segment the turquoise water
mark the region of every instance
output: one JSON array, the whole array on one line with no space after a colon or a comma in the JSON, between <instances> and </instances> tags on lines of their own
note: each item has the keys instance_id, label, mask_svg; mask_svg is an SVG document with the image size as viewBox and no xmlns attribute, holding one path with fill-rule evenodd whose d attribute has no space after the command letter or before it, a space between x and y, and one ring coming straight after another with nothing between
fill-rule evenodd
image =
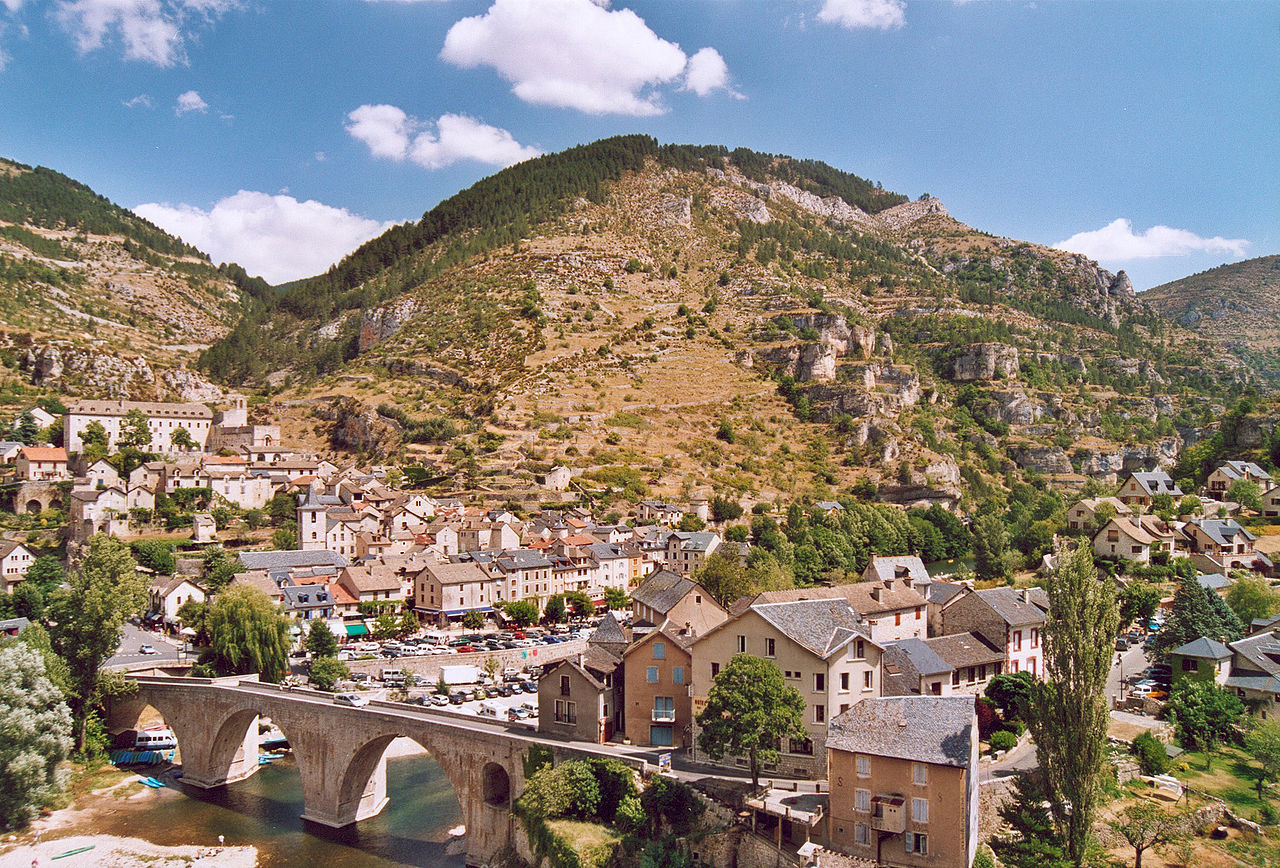
<instances>
[{"instance_id":1,"label":"turquoise water","mask_svg":"<svg viewBox=\"0 0 1280 868\"><path fill-rule=\"evenodd\" d=\"M339 866L343 868L386 868L390 866L424 866L428 868L462 868L464 857L446 855L447 830L462 822L456 794L439 766L426 755L388 760L388 795L391 800L381 814L340 833L304 823L301 779L291 757L276 761L245 781L209 792L193 788L149 790L147 796L93 820L93 832L142 838L160 845L215 846L220 833L228 845L253 845L259 848L259 866Z\"/></svg>"}]
</instances>

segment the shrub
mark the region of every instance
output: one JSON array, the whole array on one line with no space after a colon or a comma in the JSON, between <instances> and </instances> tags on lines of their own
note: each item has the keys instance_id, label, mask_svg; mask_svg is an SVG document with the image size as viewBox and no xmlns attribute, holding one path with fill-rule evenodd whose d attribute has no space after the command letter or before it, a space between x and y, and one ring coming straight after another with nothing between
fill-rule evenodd
<instances>
[{"instance_id":1,"label":"shrub","mask_svg":"<svg viewBox=\"0 0 1280 868\"><path fill-rule=\"evenodd\" d=\"M1258 813L1259 821L1262 825L1276 825L1280 820L1280 815L1275 807L1268 801L1264 801L1260 804Z\"/></svg>"},{"instance_id":2,"label":"shrub","mask_svg":"<svg viewBox=\"0 0 1280 868\"><path fill-rule=\"evenodd\" d=\"M1026 725L1022 720L1007 720L1000 726L1000 731L1008 732L1012 734L1016 737L1020 737L1026 729Z\"/></svg>"},{"instance_id":3,"label":"shrub","mask_svg":"<svg viewBox=\"0 0 1280 868\"><path fill-rule=\"evenodd\" d=\"M1143 774L1148 775L1164 774L1168 769L1169 761L1164 745L1149 732L1144 731L1133 740L1131 751L1137 760Z\"/></svg>"},{"instance_id":4,"label":"shrub","mask_svg":"<svg viewBox=\"0 0 1280 868\"><path fill-rule=\"evenodd\" d=\"M634 795L629 795L620 801L614 819L614 823L619 830L628 835L637 835L643 832L647 823L647 816L638 797Z\"/></svg>"},{"instance_id":5,"label":"shrub","mask_svg":"<svg viewBox=\"0 0 1280 868\"><path fill-rule=\"evenodd\" d=\"M661 822L665 820L672 832L678 835L687 833L705 809L690 787L674 779L658 776L650 780L640 799L643 811L653 826L655 833L660 827Z\"/></svg>"},{"instance_id":6,"label":"shrub","mask_svg":"<svg viewBox=\"0 0 1280 868\"><path fill-rule=\"evenodd\" d=\"M992 752L1011 750L1017 743L1017 737L1013 733L1006 730L999 730L991 734L989 741Z\"/></svg>"}]
</instances>

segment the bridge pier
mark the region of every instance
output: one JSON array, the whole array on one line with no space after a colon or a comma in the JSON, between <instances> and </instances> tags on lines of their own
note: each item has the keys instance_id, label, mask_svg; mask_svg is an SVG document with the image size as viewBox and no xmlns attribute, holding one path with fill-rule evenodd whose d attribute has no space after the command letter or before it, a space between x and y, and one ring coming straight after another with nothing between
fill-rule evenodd
<instances>
[{"instance_id":1,"label":"bridge pier","mask_svg":"<svg viewBox=\"0 0 1280 868\"><path fill-rule=\"evenodd\" d=\"M340 829L377 815L388 805L386 757L381 755L361 789L356 793L340 792L331 787L322 787L317 792L308 791L304 781L304 811L302 816L304 820L331 828Z\"/></svg>"},{"instance_id":2,"label":"bridge pier","mask_svg":"<svg viewBox=\"0 0 1280 868\"><path fill-rule=\"evenodd\" d=\"M259 771L259 737L258 716L252 712L241 712L223 722L211 739L207 733L184 733L175 728L182 760L184 782L202 789L210 789L244 780ZM217 720L196 727L211 729Z\"/></svg>"}]
</instances>

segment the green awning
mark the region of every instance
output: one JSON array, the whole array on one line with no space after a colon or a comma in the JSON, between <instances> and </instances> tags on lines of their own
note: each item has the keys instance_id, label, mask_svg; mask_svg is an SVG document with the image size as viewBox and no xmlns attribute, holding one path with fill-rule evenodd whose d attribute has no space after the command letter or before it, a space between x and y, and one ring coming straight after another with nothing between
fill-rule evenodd
<instances>
[{"instance_id":1,"label":"green awning","mask_svg":"<svg viewBox=\"0 0 1280 868\"><path fill-rule=\"evenodd\" d=\"M364 636L369 634L368 628L362 623L345 625L346 633L348 637Z\"/></svg>"}]
</instances>

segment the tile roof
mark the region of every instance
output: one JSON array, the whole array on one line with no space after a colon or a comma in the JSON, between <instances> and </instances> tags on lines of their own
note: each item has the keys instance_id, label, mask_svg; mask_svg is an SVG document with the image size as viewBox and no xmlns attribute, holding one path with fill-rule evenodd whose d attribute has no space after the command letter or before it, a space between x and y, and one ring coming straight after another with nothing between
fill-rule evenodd
<instances>
[{"instance_id":1,"label":"tile roof","mask_svg":"<svg viewBox=\"0 0 1280 868\"><path fill-rule=\"evenodd\" d=\"M423 569L443 585L490 581L490 576L477 563L447 563L445 564L427 564Z\"/></svg>"},{"instance_id":2,"label":"tile roof","mask_svg":"<svg viewBox=\"0 0 1280 868\"><path fill-rule=\"evenodd\" d=\"M980 635L968 632L926 639L924 643L941 658L952 666L957 668L1001 662L1005 661L1005 653Z\"/></svg>"},{"instance_id":3,"label":"tile roof","mask_svg":"<svg viewBox=\"0 0 1280 868\"><path fill-rule=\"evenodd\" d=\"M1045 622L1045 611L1034 601L1024 601L1019 591L1009 587L999 587L973 592L1010 626L1036 625Z\"/></svg>"},{"instance_id":4,"label":"tile roof","mask_svg":"<svg viewBox=\"0 0 1280 868\"><path fill-rule=\"evenodd\" d=\"M68 460L66 450L60 447L36 447L26 446L21 449L21 453L24 458L29 461L41 461L64 462Z\"/></svg>"},{"instance_id":5,"label":"tile roof","mask_svg":"<svg viewBox=\"0 0 1280 868\"><path fill-rule=\"evenodd\" d=\"M204 405L197 403L175 403L81 400L73 403L68 409L68 414L79 415L118 416L122 417L132 410L139 410L149 417L213 419L213 411Z\"/></svg>"},{"instance_id":6,"label":"tile roof","mask_svg":"<svg viewBox=\"0 0 1280 868\"><path fill-rule=\"evenodd\" d=\"M303 567L326 566L340 568L348 566L348 561L343 555L327 550L281 550L260 552L238 552L237 557L246 570L294 569Z\"/></svg>"},{"instance_id":7,"label":"tile roof","mask_svg":"<svg viewBox=\"0 0 1280 868\"><path fill-rule=\"evenodd\" d=\"M663 614L667 613L698 584L692 580L681 576L673 571L662 569L653 573L638 587L631 594L632 600Z\"/></svg>"},{"instance_id":8,"label":"tile roof","mask_svg":"<svg viewBox=\"0 0 1280 868\"><path fill-rule=\"evenodd\" d=\"M844 598L772 603L756 603L750 608L785 636L817 656L826 659L844 647L855 638L870 639L870 633L848 602Z\"/></svg>"},{"instance_id":9,"label":"tile roof","mask_svg":"<svg viewBox=\"0 0 1280 868\"><path fill-rule=\"evenodd\" d=\"M827 741L828 748L878 756L883 756L963 768L969 767L977 734L975 699L969 696L906 696L865 699L831 721Z\"/></svg>"}]
</instances>

